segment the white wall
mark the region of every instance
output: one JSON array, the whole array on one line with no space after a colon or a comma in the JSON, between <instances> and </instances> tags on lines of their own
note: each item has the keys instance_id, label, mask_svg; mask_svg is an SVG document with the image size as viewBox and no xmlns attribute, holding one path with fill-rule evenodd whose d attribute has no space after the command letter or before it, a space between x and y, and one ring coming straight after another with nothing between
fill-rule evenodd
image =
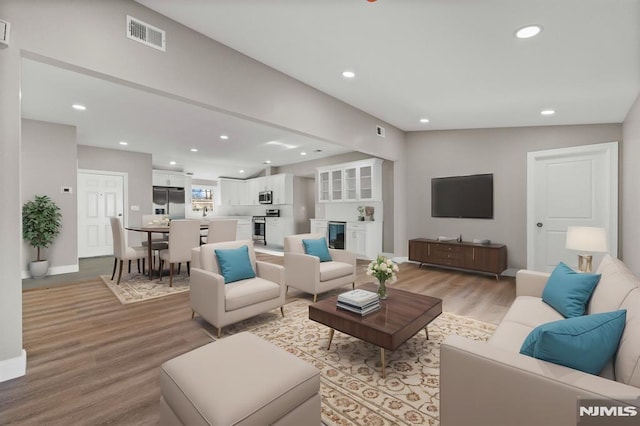
<instances>
[{"instance_id":1,"label":"white wall","mask_svg":"<svg viewBox=\"0 0 640 426\"><path fill-rule=\"evenodd\" d=\"M62 216L60 233L49 248L41 249L41 257L49 261L50 274L66 273L78 271L77 241L77 178L76 167L77 161L76 128L72 126L22 119L22 143L21 150L22 172L22 203L33 199L35 195L47 195L60 207ZM36 259L36 250L23 241L22 264L25 278L29 261ZM62 187L71 187L72 193L62 193Z\"/></svg>"},{"instance_id":2,"label":"white wall","mask_svg":"<svg viewBox=\"0 0 640 426\"><path fill-rule=\"evenodd\" d=\"M640 211L640 169L639 165L640 157L640 96L637 97L623 124L623 142L621 152L621 197L622 203L620 211L621 216L620 239L620 256L636 275L640 275L640 225L638 218Z\"/></svg>"},{"instance_id":3,"label":"white wall","mask_svg":"<svg viewBox=\"0 0 640 426\"><path fill-rule=\"evenodd\" d=\"M430 238L462 235L464 240L483 238L507 245L510 268L526 268L526 152L564 147L622 140L622 124L603 124L599 125L564 126L438 131L409 133L407 141L407 191L408 239L421 237ZM494 173L494 219L456 219L431 217L431 177L478 174L481 173Z\"/></svg>"}]
</instances>

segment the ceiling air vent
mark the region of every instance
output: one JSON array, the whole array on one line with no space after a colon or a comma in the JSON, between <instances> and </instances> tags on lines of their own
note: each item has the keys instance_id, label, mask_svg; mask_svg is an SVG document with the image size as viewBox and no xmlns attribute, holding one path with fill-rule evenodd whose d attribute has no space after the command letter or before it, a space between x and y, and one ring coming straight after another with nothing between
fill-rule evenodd
<instances>
[{"instance_id":1,"label":"ceiling air vent","mask_svg":"<svg viewBox=\"0 0 640 426\"><path fill-rule=\"evenodd\" d=\"M128 38L139 42L162 51L166 51L165 47L166 39L164 30L159 29L131 16L127 15L127 36Z\"/></svg>"}]
</instances>

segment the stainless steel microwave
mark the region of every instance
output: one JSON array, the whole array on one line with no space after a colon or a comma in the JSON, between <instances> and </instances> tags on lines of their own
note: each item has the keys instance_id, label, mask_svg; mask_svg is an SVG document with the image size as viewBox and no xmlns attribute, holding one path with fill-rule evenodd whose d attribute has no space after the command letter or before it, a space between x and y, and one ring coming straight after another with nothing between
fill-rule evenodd
<instances>
[{"instance_id":1,"label":"stainless steel microwave","mask_svg":"<svg viewBox=\"0 0 640 426\"><path fill-rule=\"evenodd\" d=\"M259 192L259 203L262 204L272 204L272 191L263 191Z\"/></svg>"}]
</instances>

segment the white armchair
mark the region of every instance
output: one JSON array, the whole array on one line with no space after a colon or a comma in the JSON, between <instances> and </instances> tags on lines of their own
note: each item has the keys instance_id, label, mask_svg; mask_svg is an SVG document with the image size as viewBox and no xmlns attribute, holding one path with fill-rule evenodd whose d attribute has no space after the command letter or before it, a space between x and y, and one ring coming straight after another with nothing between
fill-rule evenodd
<instances>
[{"instance_id":1,"label":"white armchair","mask_svg":"<svg viewBox=\"0 0 640 426\"><path fill-rule=\"evenodd\" d=\"M278 265L256 260L253 243L250 239L201 245L199 252L199 265L191 269L190 288L190 303L192 311L192 319L197 313L218 329L216 334L220 337L222 327L280 307L281 313L284 317L283 305L285 304L286 290L284 278L284 268ZM215 249L235 249L246 245L248 248L249 260L257 277L233 282L225 284L225 278L221 275Z\"/></svg>"},{"instance_id":2,"label":"white armchair","mask_svg":"<svg viewBox=\"0 0 640 426\"><path fill-rule=\"evenodd\" d=\"M285 280L287 287L292 287L313 295L315 304L318 294L352 283L352 288L355 288L356 266L356 258L354 254L345 250L329 249L332 261L321 262L318 257L306 254L302 239L318 239L325 236L321 234L299 234L286 237L284 241L284 252Z\"/></svg>"}]
</instances>

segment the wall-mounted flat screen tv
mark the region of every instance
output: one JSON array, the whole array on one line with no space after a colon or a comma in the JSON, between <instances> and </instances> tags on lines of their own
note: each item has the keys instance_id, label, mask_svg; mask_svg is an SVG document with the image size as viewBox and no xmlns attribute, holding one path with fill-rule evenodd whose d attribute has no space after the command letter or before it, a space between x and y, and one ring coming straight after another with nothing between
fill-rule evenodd
<instances>
[{"instance_id":1,"label":"wall-mounted flat screen tv","mask_svg":"<svg viewBox=\"0 0 640 426\"><path fill-rule=\"evenodd\" d=\"M493 174L478 174L478 175L443 177L433 178L431 182L431 209L432 217L463 218L493 219Z\"/></svg>"}]
</instances>

